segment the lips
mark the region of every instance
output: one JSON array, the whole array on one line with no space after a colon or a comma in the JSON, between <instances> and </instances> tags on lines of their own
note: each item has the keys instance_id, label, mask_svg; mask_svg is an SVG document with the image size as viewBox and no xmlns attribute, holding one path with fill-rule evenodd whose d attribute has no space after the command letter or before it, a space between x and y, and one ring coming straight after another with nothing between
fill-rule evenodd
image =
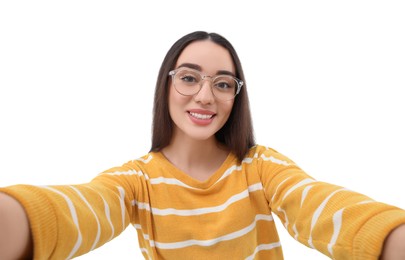
<instances>
[{"instance_id":1,"label":"lips","mask_svg":"<svg viewBox=\"0 0 405 260\"><path fill-rule=\"evenodd\" d=\"M190 115L198 119L210 119L214 116L213 115L201 114L193 112L189 112Z\"/></svg>"},{"instance_id":2,"label":"lips","mask_svg":"<svg viewBox=\"0 0 405 260\"><path fill-rule=\"evenodd\" d=\"M208 110L194 109L192 110L187 111L190 119L191 119L192 122L198 125L207 125L211 123L216 114L213 112Z\"/></svg>"}]
</instances>

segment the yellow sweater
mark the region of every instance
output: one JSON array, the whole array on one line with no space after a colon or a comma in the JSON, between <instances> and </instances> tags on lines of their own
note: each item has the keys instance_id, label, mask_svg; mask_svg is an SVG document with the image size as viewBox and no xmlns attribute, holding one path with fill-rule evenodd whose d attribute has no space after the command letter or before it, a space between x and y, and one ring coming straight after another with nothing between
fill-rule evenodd
<instances>
[{"instance_id":1,"label":"yellow sweater","mask_svg":"<svg viewBox=\"0 0 405 260\"><path fill-rule=\"evenodd\" d=\"M240 164L232 153L217 171L205 182L197 181L176 168L160 153L150 153L141 158L104 172L87 184L58 186L40 186L18 185L0 189L20 200L28 214L33 235L35 259L65 259L81 255L102 245L117 236L131 223L135 227L138 234L140 249L146 259L283 259L281 246L273 219L272 211L279 217L290 234L298 241L334 259L377 259L385 237L393 228L405 222L405 211L392 206L377 202L365 196L337 186L317 181L309 176L290 160L274 150L261 146L254 146Z\"/></svg>"}]
</instances>

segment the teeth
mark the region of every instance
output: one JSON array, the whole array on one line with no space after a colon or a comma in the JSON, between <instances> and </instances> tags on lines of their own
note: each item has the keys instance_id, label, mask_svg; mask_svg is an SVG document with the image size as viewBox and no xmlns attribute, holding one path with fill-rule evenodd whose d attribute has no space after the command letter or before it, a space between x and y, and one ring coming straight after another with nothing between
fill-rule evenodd
<instances>
[{"instance_id":1,"label":"teeth","mask_svg":"<svg viewBox=\"0 0 405 260\"><path fill-rule=\"evenodd\" d=\"M208 119L212 118L213 115L201 114L196 113L192 112L188 112L191 113L189 114L196 118L201 119Z\"/></svg>"}]
</instances>

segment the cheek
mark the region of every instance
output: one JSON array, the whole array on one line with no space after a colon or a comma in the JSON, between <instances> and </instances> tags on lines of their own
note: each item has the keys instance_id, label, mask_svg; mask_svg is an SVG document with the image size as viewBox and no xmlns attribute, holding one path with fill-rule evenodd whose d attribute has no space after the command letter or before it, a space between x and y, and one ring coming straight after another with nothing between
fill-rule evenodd
<instances>
[{"instance_id":1,"label":"cheek","mask_svg":"<svg viewBox=\"0 0 405 260\"><path fill-rule=\"evenodd\" d=\"M229 116L231 112L233 107L234 101L229 101L229 102L221 104L222 105L221 108L223 114L227 116L225 117L229 117Z\"/></svg>"},{"instance_id":2,"label":"cheek","mask_svg":"<svg viewBox=\"0 0 405 260\"><path fill-rule=\"evenodd\" d=\"M171 86L169 92L168 102L169 108L169 112L172 118L174 115L175 111L184 110L182 109L187 102L187 97L181 95L177 93L173 86Z\"/></svg>"},{"instance_id":3,"label":"cheek","mask_svg":"<svg viewBox=\"0 0 405 260\"><path fill-rule=\"evenodd\" d=\"M175 89L173 88L175 87L171 87L170 89L169 98L169 102L173 104L171 105L181 104L182 102L183 96L179 95Z\"/></svg>"},{"instance_id":4,"label":"cheek","mask_svg":"<svg viewBox=\"0 0 405 260\"><path fill-rule=\"evenodd\" d=\"M169 113L172 119L176 115L174 114L176 109L175 108L176 101L175 99L175 95L174 95L172 87L170 87L168 99Z\"/></svg>"}]
</instances>

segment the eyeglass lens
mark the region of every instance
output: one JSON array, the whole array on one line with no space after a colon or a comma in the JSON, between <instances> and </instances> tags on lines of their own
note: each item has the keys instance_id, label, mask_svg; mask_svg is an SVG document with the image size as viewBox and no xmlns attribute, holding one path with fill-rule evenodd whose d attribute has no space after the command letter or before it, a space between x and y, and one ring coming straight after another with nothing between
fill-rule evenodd
<instances>
[{"instance_id":1,"label":"eyeglass lens","mask_svg":"<svg viewBox=\"0 0 405 260\"><path fill-rule=\"evenodd\" d=\"M199 72L191 70L185 69L177 71L174 77L174 83L176 90L180 93L184 95L193 95L199 92L203 83L204 79ZM212 90L215 97L222 100L229 100L234 98L237 92L238 84L236 80L232 76L226 75L221 75L217 76L214 76L211 80L211 76L207 79L212 81Z\"/></svg>"}]
</instances>

